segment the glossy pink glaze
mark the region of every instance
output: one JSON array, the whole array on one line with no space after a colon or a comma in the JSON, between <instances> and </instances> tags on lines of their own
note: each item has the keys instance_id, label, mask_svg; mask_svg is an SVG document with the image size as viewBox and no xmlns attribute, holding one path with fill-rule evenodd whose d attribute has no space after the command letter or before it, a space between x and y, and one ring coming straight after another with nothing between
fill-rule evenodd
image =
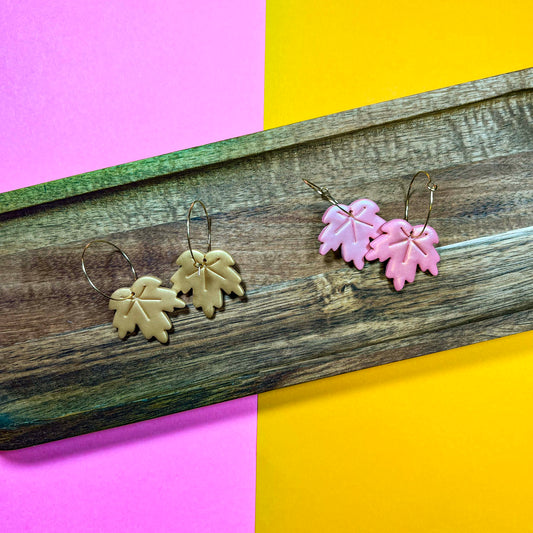
<instances>
[{"instance_id":1,"label":"glossy pink glaze","mask_svg":"<svg viewBox=\"0 0 533 533\"><path fill-rule=\"evenodd\" d=\"M322 244L318 250L323 256L330 250L336 251L340 246L343 259L347 262L353 261L357 269L361 270L364 265L365 256L370 249L369 242L381 234L380 228L386 221L377 215L379 208L375 202L367 199L360 199L353 202L348 206L339 204L345 210L351 212L353 216L349 216L335 205L330 206L324 213L322 220L327 226L323 229L318 238Z\"/></svg>"},{"instance_id":2,"label":"glossy pink glaze","mask_svg":"<svg viewBox=\"0 0 533 533\"><path fill-rule=\"evenodd\" d=\"M422 234L423 225L412 226L405 219L394 219L385 223L381 228L382 234L370 243L371 250L366 254L366 259L373 260L388 261L385 274L388 278L393 279L394 286L397 291L401 290L406 282L413 282L415 278L417 267L434 275L438 274L437 264L441 259L434 247L439 241L437 232L431 227L427 226Z\"/></svg>"}]
</instances>

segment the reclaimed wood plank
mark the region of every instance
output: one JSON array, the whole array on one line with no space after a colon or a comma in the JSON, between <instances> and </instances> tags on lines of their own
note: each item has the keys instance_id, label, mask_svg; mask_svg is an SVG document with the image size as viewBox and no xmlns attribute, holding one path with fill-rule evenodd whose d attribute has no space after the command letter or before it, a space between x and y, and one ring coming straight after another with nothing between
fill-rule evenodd
<instances>
[{"instance_id":1,"label":"reclaimed wood plank","mask_svg":"<svg viewBox=\"0 0 533 533\"><path fill-rule=\"evenodd\" d=\"M135 182L105 180L114 170L63 180L65 198L51 202L29 190L8 196L0 220L0 447L23 446L131 422L288 385L531 329L531 227L533 223L533 94L532 69L352 111L258 134L207 147L175 154L175 159L144 160L131 165L139 172ZM90 288L80 271L80 253L87 240L104 237L120 245L130 256L140 274L157 274L168 286L178 255L186 248L185 217L191 201L202 198L213 217L213 244L233 254L248 291L244 299L226 298L226 308L209 321L194 308L172 314L175 329L168 345L145 341L139 334L121 342L112 330L107 302ZM419 274L416 281L399 294L392 291L380 264L368 264L362 272L346 266L337 254L319 255L317 237L322 227L321 216L327 205L302 183L302 177L327 186L341 202L364 196L378 201L384 218L402 217L405 192L413 172L421 168L428 170L439 185L431 223L439 233L443 258L438 279ZM95 280L107 292L130 283L127 267L106 249L91 249L88 267ZM424 219L428 201L421 186L412 200L413 221ZM204 220L193 219L193 242L204 243ZM76 188L80 181L89 193Z\"/></svg>"}]
</instances>

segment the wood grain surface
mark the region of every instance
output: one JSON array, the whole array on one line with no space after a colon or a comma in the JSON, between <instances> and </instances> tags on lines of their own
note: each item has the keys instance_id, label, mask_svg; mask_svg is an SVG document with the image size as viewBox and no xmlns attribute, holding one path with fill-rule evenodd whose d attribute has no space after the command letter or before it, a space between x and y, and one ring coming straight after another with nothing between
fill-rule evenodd
<instances>
[{"instance_id":1,"label":"wood grain surface","mask_svg":"<svg viewBox=\"0 0 533 533\"><path fill-rule=\"evenodd\" d=\"M21 447L110 427L527 330L532 329L533 287L532 247L533 69L529 69L360 109L59 181L0 195L0 450ZM213 247L227 250L236 261L247 291L243 298L225 297L225 307L210 320L192 306L171 314L174 329L166 346L136 334L121 342L112 327L108 302L92 290L81 272L80 257L84 245L91 239L109 239L129 254L139 274L154 274L169 286L177 258L187 246L185 227L187 208L194 199L202 199L213 218ZM343 262L338 254L319 255L317 238L326 204L301 181L303 177L326 187L344 204L363 196L377 201L385 219L402 217L408 181L418 169L428 170L439 186L430 224L439 232L441 260L438 278L418 273L415 282L396 294L380 263L368 263L361 272ZM107 293L132 283L127 264L109 248L96 246L87 257L87 267L94 281ZM410 222L424 222L428 199L421 181L411 201ZM193 245L205 248L205 222L200 209L193 221Z\"/></svg>"}]
</instances>

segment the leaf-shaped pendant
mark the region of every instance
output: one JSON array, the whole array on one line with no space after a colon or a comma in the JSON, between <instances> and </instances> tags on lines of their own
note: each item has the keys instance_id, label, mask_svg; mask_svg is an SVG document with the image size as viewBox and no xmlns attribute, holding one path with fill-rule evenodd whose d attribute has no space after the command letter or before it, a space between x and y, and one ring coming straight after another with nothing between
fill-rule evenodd
<instances>
[{"instance_id":1,"label":"leaf-shaped pendant","mask_svg":"<svg viewBox=\"0 0 533 533\"><path fill-rule=\"evenodd\" d=\"M330 250L336 251L340 246L343 259L347 262L353 261L356 268L360 270L363 268L365 256L370 249L369 245L370 239L374 239L381 234L381 226L385 223L384 219L377 215L379 208L376 203L368 199L360 199L353 202L348 206L341 204L331 206L325 211L322 220L327 226L323 229L318 238L322 244L318 250L323 256Z\"/></svg>"},{"instance_id":2,"label":"leaf-shaped pendant","mask_svg":"<svg viewBox=\"0 0 533 533\"><path fill-rule=\"evenodd\" d=\"M441 258L433 246L439 242L438 233L430 226L417 225L413 227L410 223L403 219L394 219L385 223L381 229L383 233L370 243L371 250L366 254L366 259L371 260L378 259L382 262L388 260L385 273L388 278L393 279L395 290L400 291L403 287L405 282L414 282L418 265L423 272L427 270L435 277L438 273L437 264Z\"/></svg>"},{"instance_id":3,"label":"leaf-shaped pendant","mask_svg":"<svg viewBox=\"0 0 533 533\"><path fill-rule=\"evenodd\" d=\"M180 255L176 262L180 267L172 277L173 287L178 293L186 293L192 289L193 293L193 303L196 308L201 308L208 318L212 317L216 308L223 307L223 290L228 294L233 293L239 296L244 296L244 290L240 284L242 280L233 267L235 263L231 256L223 250L216 250L210 251L204 254L193 249L194 259L189 249Z\"/></svg>"},{"instance_id":4,"label":"leaf-shaped pendant","mask_svg":"<svg viewBox=\"0 0 533 533\"><path fill-rule=\"evenodd\" d=\"M124 338L126 334L134 331L137 325L146 338L156 337L162 343L168 342L168 334L166 330L171 329L172 325L165 311L169 312L176 308L185 308L185 303L177 297L175 290L168 288L160 287L162 281L155 277L146 275L137 279L130 288L119 288L111 296L109 307L115 311L113 326L117 328L119 337Z\"/></svg>"}]
</instances>

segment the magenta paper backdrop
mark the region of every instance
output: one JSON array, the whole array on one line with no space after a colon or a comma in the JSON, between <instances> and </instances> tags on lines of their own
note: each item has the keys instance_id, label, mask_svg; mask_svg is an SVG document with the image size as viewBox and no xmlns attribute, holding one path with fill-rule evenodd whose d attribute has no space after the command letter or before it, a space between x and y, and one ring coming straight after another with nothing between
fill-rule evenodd
<instances>
[{"instance_id":1,"label":"magenta paper backdrop","mask_svg":"<svg viewBox=\"0 0 533 533\"><path fill-rule=\"evenodd\" d=\"M260 130L263 125L264 46L265 0L142 2L137 1L47 2L37 1L4 1L0 10L0 81L0 192ZM60 531L244 532L254 530L256 413L256 396L19 451L0 453L0 531L5 532L33 531L41 533Z\"/></svg>"},{"instance_id":2,"label":"magenta paper backdrop","mask_svg":"<svg viewBox=\"0 0 533 533\"><path fill-rule=\"evenodd\" d=\"M1 192L8 190L261 130L263 126L265 0L199 1L109 1L74 2L68 1L4 1L0 8L1 77L0 120L1 141L0 146Z\"/></svg>"}]
</instances>

